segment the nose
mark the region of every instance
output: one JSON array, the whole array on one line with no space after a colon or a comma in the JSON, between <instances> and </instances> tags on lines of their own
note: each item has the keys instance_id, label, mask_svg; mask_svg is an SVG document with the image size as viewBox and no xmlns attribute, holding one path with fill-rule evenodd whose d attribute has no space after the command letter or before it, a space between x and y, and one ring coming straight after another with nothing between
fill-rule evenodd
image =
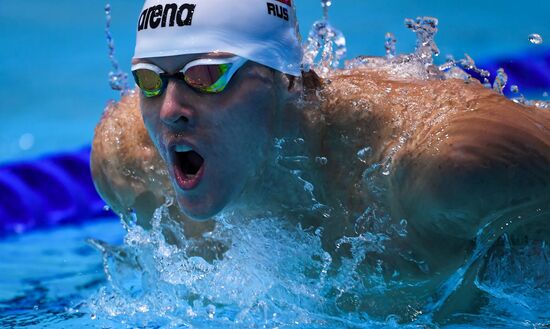
<instances>
[{"instance_id":1,"label":"nose","mask_svg":"<svg viewBox=\"0 0 550 329\"><path fill-rule=\"evenodd\" d=\"M165 93L160 111L160 118L164 124L165 124L173 130L177 132L189 129L195 124L196 116L194 108L192 107L190 103L192 96L190 95L191 91L185 90L186 88L175 81L170 80L166 88Z\"/></svg>"}]
</instances>

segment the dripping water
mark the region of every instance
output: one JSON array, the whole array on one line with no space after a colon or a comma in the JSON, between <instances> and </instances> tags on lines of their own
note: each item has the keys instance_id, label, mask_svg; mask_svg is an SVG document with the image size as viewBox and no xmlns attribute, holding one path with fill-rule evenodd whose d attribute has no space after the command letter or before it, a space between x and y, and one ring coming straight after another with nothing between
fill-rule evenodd
<instances>
[{"instance_id":1,"label":"dripping water","mask_svg":"<svg viewBox=\"0 0 550 329\"><path fill-rule=\"evenodd\" d=\"M331 70L338 68L347 51L346 44L346 40L344 34L329 23L328 17L329 9L332 4L332 0L322 0L321 4L323 11L323 19L314 22L310 31L309 31L307 40L303 46L304 52L302 64L305 71L312 69L322 77L326 77Z\"/></svg>"},{"instance_id":2,"label":"dripping water","mask_svg":"<svg viewBox=\"0 0 550 329\"><path fill-rule=\"evenodd\" d=\"M111 33L111 24L112 20L111 11L111 6L108 2L105 6L105 10L106 22L105 32L109 53L109 59L113 70L109 72L109 83L112 90L120 91L121 96L127 95L130 91L128 85L128 77L126 73L120 69L120 67L115 55L115 47L114 40Z\"/></svg>"}]
</instances>

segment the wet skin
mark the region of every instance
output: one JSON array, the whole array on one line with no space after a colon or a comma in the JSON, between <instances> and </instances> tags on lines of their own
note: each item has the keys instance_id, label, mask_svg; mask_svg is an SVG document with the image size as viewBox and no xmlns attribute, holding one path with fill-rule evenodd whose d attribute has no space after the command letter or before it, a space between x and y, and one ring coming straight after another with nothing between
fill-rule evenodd
<instances>
[{"instance_id":1,"label":"wet skin","mask_svg":"<svg viewBox=\"0 0 550 329\"><path fill-rule=\"evenodd\" d=\"M257 64L249 63L235 74L226 91L218 95L205 95L192 90L182 82L171 81L164 96L153 99L131 96L108 108L97 128L93 146L92 169L97 189L115 211L123 212L132 207L145 225L153 210L164 202L164 196L175 196L180 207L171 207L173 215L183 222L188 234L197 234L212 227L213 221L199 221L227 209L249 212L251 216L265 212L284 214L289 213L309 224L320 226L319 213L303 210L303 216L295 216L302 200L307 200L302 185L297 185L295 177L273 165L275 156L273 138L283 136L303 137L306 141L303 153L311 158L322 156L329 158L326 165L311 165L304 169L315 187L314 193L318 201L333 209L333 221L327 221L324 237L328 248L338 236L354 234L354 220L371 204L397 222L404 217L409 223L406 238L390 240L384 261L399 270L402 277L414 280L431 279L433 290L461 266L472 252L478 233L483 226L494 228L493 240L504 233L516 234L517 239L548 239L545 217L550 212L550 112L518 105L476 83L467 84L460 80L428 81L399 79L384 72L362 70L338 72L314 91L304 92L306 100L298 101L303 86L316 84L306 80L296 80L291 89L285 77ZM177 186L170 154L170 146L174 141L193 145L205 158L204 176L195 191L184 191ZM391 166L387 175L376 172L373 178L381 194L367 185L364 172L372 165L386 162L389 156ZM149 60L168 71L181 68L190 57ZM405 250L426 262L427 272L394 254L389 250ZM369 145L373 151L364 162L356 158L357 151ZM458 289L455 298L467 306L471 296ZM477 260L472 267L472 271L482 265ZM510 218L524 218L506 225ZM380 299L381 306L389 302Z\"/></svg>"}]
</instances>

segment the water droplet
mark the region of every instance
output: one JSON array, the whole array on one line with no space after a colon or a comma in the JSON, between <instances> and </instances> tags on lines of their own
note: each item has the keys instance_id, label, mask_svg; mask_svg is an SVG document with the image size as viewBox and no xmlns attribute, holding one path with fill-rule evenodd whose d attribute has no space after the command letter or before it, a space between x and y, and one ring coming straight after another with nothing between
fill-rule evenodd
<instances>
[{"instance_id":1,"label":"water droplet","mask_svg":"<svg viewBox=\"0 0 550 329\"><path fill-rule=\"evenodd\" d=\"M389 32L385 34L385 41L386 59L390 59L396 56L396 39L393 33Z\"/></svg>"},{"instance_id":2,"label":"water droplet","mask_svg":"<svg viewBox=\"0 0 550 329\"><path fill-rule=\"evenodd\" d=\"M472 70L472 69L476 68L476 66L475 62L468 54L464 54L464 58L459 61L460 64L463 68Z\"/></svg>"},{"instance_id":3,"label":"water droplet","mask_svg":"<svg viewBox=\"0 0 550 329\"><path fill-rule=\"evenodd\" d=\"M273 144L275 149L281 149L283 148L283 144L286 142L284 138L274 138Z\"/></svg>"},{"instance_id":4,"label":"water droplet","mask_svg":"<svg viewBox=\"0 0 550 329\"><path fill-rule=\"evenodd\" d=\"M322 227L318 227L315 231L315 235L319 237L321 237L322 233L323 233L323 229Z\"/></svg>"},{"instance_id":5,"label":"water droplet","mask_svg":"<svg viewBox=\"0 0 550 329\"><path fill-rule=\"evenodd\" d=\"M113 71L109 71L109 82L110 86L113 90L120 91L122 96L131 93L131 91L128 86L127 79L128 81L128 76L125 72L121 70L118 62L115 56L115 47L113 38L111 32L111 23L112 19L111 12L111 8L110 4L106 4L105 8L106 24L105 32L106 36L107 43L109 51L109 57Z\"/></svg>"},{"instance_id":6,"label":"water droplet","mask_svg":"<svg viewBox=\"0 0 550 329\"><path fill-rule=\"evenodd\" d=\"M395 227L395 229L397 233L400 237L404 237L407 236L408 232L407 229L407 225L408 223L406 219L402 219L400 222L398 227Z\"/></svg>"},{"instance_id":7,"label":"water droplet","mask_svg":"<svg viewBox=\"0 0 550 329\"><path fill-rule=\"evenodd\" d=\"M19 139L19 146L21 150L25 151L30 149L33 147L35 140L34 135L30 133L24 133Z\"/></svg>"},{"instance_id":8,"label":"water droplet","mask_svg":"<svg viewBox=\"0 0 550 329\"><path fill-rule=\"evenodd\" d=\"M138 311L142 313L146 313L149 312L149 307L145 304L141 305L137 308Z\"/></svg>"},{"instance_id":9,"label":"water droplet","mask_svg":"<svg viewBox=\"0 0 550 329\"><path fill-rule=\"evenodd\" d=\"M33 309L34 311L38 311L39 310L39 306L38 305L34 305Z\"/></svg>"},{"instance_id":10,"label":"water droplet","mask_svg":"<svg viewBox=\"0 0 550 329\"><path fill-rule=\"evenodd\" d=\"M332 5L332 1L330 0L321 0L321 5L323 8L328 7L330 7Z\"/></svg>"},{"instance_id":11,"label":"water droplet","mask_svg":"<svg viewBox=\"0 0 550 329\"><path fill-rule=\"evenodd\" d=\"M493 84L493 90L501 94L503 94L504 87L505 87L508 80L508 77L503 68L499 68L497 71L497 75Z\"/></svg>"},{"instance_id":12,"label":"water droplet","mask_svg":"<svg viewBox=\"0 0 550 329\"><path fill-rule=\"evenodd\" d=\"M438 56L440 52L435 42L434 38L438 30L438 19L433 17L423 16L425 17L418 17L414 20L409 18L405 19L405 26L415 33L417 38L417 42L415 54L421 61L427 64L433 64L433 56Z\"/></svg>"},{"instance_id":13,"label":"water droplet","mask_svg":"<svg viewBox=\"0 0 550 329\"><path fill-rule=\"evenodd\" d=\"M315 160L315 162L323 166L327 164L328 163L328 159L325 157L316 157Z\"/></svg>"},{"instance_id":14,"label":"water droplet","mask_svg":"<svg viewBox=\"0 0 550 329\"><path fill-rule=\"evenodd\" d=\"M302 138L296 138L294 141L296 144L301 145L305 143L305 140Z\"/></svg>"},{"instance_id":15,"label":"water droplet","mask_svg":"<svg viewBox=\"0 0 550 329\"><path fill-rule=\"evenodd\" d=\"M513 93L518 93L519 91L519 87L516 85L511 85L510 87L510 91Z\"/></svg>"},{"instance_id":16,"label":"water droplet","mask_svg":"<svg viewBox=\"0 0 550 329\"><path fill-rule=\"evenodd\" d=\"M97 315L95 314L91 314L90 316L91 320L96 320L97 319Z\"/></svg>"},{"instance_id":17,"label":"water droplet","mask_svg":"<svg viewBox=\"0 0 550 329\"><path fill-rule=\"evenodd\" d=\"M539 45L543 43L543 39L540 34L534 33L532 35L531 33L528 37L529 42L533 43L531 44Z\"/></svg>"},{"instance_id":18,"label":"water droplet","mask_svg":"<svg viewBox=\"0 0 550 329\"><path fill-rule=\"evenodd\" d=\"M110 211L110 209L109 205L104 205L103 208L104 211Z\"/></svg>"},{"instance_id":19,"label":"water droplet","mask_svg":"<svg viewBox=\"0 0 550 329\"><path fill-rule=\"evenodd\" d=\"M547 92L543 92L542 96L544 97L548 97L549 95L549 93Z\"/></svg>"},{"instance_id":20,"label":"water droplet","mask_svg":"<svg viewBox=\"0 0 550 329\"><path fill-rule=\"evenodd\" d=\"M331 4L331 1L322 0L322 4L324 12L324 18L313 23L307 39L303 46L304 53L302 63L304 71L309 71L312 67L321 77L326 77L330 69L338 67L340 62L347 52L345 37L342 32L332 26L328 21L328 8ZM315 60L321 53L320 60Z\"/></svg>"},{"instance_id":21,"label":"water droplet","mask_svg":"<svg viewBox=\"0 0 550 329\"><path fill-rule=\"evenodd\" d=\"M197 315L193 310L191 307L188 307L186 310L186 315L190 317L195 317Z\"/></svg>"},{"instance_id":22,"label":"water droplet","mask_svg":"<svg viewBox=\"0 0 550 329\"><path fill-rule=\"evenodd\" d=\"M210 304L211 305L208 305L206 309L208 314L208 317L211 319L213 319L215 315L216 311L216 307L214 305Z\"/></svg>"},{"instance_id":23,"label":"water droplet","mask_svg":"<svg viewBox=\"0 0 550 329\"><path fill-rule=\"evenodd\" d=\"M445 63L439 66L439 70L442 71L446 71L451 69L455 67L457 63L452 55L448 55Z\"/></svg>"},{"instance_id":24,"label":"water droplet","mask_svg":"<svg viewBox=\"0 0 550 329\"><path fill-rule=\"evenodd\" d=\"M328 12L329 8L332 4L332 1L330 0L321 0L321 5L323 9L323 16L326 21L328 18Z\"/></svg>"},{"instance_id":25,"label":"water droplet","mask_svg":"<svg viewBox=\"0 0 550 329\"><path fill-rule=\"evenodd\" d=\"M357 152L357 156L360 161L364 163L367 163L368 158L371 156L372 152L372 151L371 147L365 147Z\"/></svg>"}]
</instances>

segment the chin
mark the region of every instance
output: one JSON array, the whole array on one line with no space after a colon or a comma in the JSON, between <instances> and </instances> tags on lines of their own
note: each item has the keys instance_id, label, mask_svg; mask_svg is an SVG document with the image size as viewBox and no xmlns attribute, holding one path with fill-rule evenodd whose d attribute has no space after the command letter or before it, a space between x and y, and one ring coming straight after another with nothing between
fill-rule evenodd
<instances>
[{"instance_id":1,"label":"chin","mask_svg":"<svg viewBox=\"0 0 550 329\"><path fill-rule=\"evenodd\" d=\"M205 221L210 219L225 209L225 203L214 203L211 199L207 198L190 198L187 196L181 196L181 195L177 197L177 202L179 207L183 214L193 220L198 221Z\"/></svg>"}]
</instances>

